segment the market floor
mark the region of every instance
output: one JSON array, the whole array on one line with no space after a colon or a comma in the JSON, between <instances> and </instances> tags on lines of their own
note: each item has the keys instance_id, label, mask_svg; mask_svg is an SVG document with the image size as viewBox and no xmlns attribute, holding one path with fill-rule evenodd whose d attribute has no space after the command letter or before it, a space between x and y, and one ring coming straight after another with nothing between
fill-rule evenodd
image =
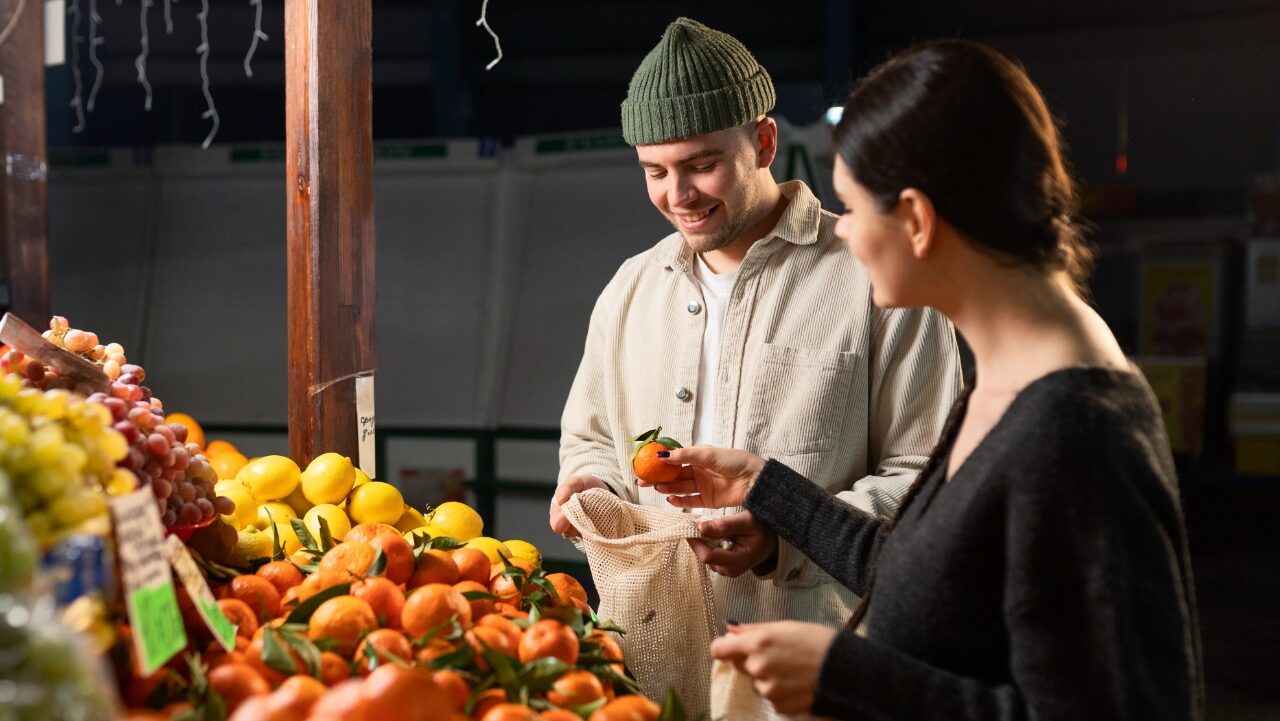
<instances>
[{"instance_id":1,"label":"market floor","mask_svg":"<svg viewBox=\"0 0 1280 721\"><path fill-rule=\"evenodd\" d=\"M1280 512L1280 487L1241 484L1221 489L1206 484L1183 488L1183 492L1200 617L1207 691L1207 721L1280 721L1280 538L1275 520Z\"/></svg>"}]
</instances>

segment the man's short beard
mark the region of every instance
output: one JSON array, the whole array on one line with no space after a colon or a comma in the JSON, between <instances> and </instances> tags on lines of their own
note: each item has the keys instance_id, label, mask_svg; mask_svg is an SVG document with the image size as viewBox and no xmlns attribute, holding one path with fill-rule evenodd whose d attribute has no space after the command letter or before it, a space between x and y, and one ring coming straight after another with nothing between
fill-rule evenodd
<instances>
[{"instance_id":1,"label":"man's short beard","mask_svg":"<svg viewBox=\"0 0 1280 721\"><path fill-rule=\"evenodd\" d=\"M741 228L729 228L709 239L705 239L698 243L691 241L689 237L681 231L681 235L684 239L686 244L697 253L705 253L721 249L731 244L741 232Z\"/></svg>"}]
</instances>

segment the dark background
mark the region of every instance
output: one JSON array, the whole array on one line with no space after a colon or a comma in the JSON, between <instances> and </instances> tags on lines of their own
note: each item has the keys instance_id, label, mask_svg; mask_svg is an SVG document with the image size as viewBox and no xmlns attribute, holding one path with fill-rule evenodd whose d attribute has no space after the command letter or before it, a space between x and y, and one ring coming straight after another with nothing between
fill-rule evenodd
<instances>
[{"instance_id":1,"label":"dark background","mask_svg":"<svg viewBox=\"0 0 1280 721\"><path fill-rule=\"evenodd\" d=\"M373 129L375 138L492 137L505 144L522 135L614 127L630 74L673 17L687 15L739 37L771 72L779 91L778 113L797 126L812 123L840 99L849 82L891 53L919 40L948 35L986 40L1022 60L1062 121L1075 172L1083 183L1103 254L1093 288L1096 301L1128 351L1137 352L1137 269L1143 259L1191 252L1220 258L1224 287L1219 341L1210 353L1203 450L1179 456L1201 608L1211 719L1280 719L1280 601L1279 478L1236 474L1226 407L1236 390L1280 392L1280 332L1244 327L1245 243L1250 236L1277 236L1280 225L1268 209L1268 175L1280 170L1280 68L1274 61L1280 42L1280 3L1267 0L1081 0L1070 3L993 0L901 3L794 0L783 3L547 0L543 2L491 1L487 18L501 40L504 59L490 72L483 68L494 56L493 40L476 24L480 2L374 0ZM67 65L48 70L49 146L151 146L168 143L198 144L208 132L198 74L196 0L174 3L175 34L164 34L161 0L151 9L149 74L155 89L153 111L145 112L134 66L139 36L138 4L98 0L106 43L98 49L107 74L84 133L72 133L72 73ZM212 0L210 16L210 76L222 124L216 143L284 140L283 9L279 0L266 1L262 28L269 37L254 56L254 77L246 77L242 65L253 25L253 8L244 0ZM80 66L86 86L94 76L82 44Z\"/></svg>"}]
</instances>

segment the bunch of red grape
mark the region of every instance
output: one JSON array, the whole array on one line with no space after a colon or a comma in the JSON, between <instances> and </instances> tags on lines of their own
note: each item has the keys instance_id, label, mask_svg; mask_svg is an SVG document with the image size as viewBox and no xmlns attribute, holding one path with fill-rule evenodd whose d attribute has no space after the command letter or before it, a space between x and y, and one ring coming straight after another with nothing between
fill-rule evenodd
<instances>
[{"instance_id":1,"label":"bunch of red grape","mask_svg":"<svg viewBox=\"0 0 1280 721\"><path fill-rule=\"evenodd\" d=\"M151 485L165 526L191 525L212 519L215 514L230 515L236 508L230 498L215 495L216 472L195 443L186 443L188 430L181 424L164 422L163 404L143 383L147 374L141 366L129 363L122 347L116 343L101 345L93 333L70 328L65 318L54 315L44 337L52 343L75 353L99 366L111 381L109 393L97 392L14 350L0 354L0 371L18 373L31 385L42 390L65 388L104 406L111 412L113 428L121 434L129 445L129 452L118 465L133 472L142 484Z\"/></svg>"}]
</instances>

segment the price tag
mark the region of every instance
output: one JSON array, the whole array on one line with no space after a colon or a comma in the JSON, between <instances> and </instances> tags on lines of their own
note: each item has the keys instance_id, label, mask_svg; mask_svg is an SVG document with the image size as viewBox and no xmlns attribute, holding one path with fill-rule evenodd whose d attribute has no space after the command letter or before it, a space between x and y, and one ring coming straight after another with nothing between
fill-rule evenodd
<instances>
[{"instance_id":1,"label":"price tag","mask_svg":"<svg viewBox=\"0 0 1280 721\"><path fill-rule=\"evenodd\" d=\"M355 378L356 389L357 425L359 437L359 467L372 479L376 479L376 449L375 432L376 428L375 411L374 376L371 374Z\"/></svg>"},{"instance_id":2,"label":"price tag","mask_svg":"<svg viewBox=\"0 0 1280 721\"><path fill-rule=\"evenodd\" d=\"M196 565L184 543L175 536L168 536L166 543L166 550L169 561L183 586L187 591L201 617L219 642L228 651L234 650L237 627L228 620L218 606L205 578Z\"/></svg>"},{"instance_id":3,"label":"price tag","mask_svg":"<svg viewBox=\"0 0 1280 721\"><path fill-rule=\"evenodd\" d=\"M126 603L140 674L144 676L151 674L182 649L187 641L165 550L165 533L151 488L144 487L132 493L111 499L110 508L115 527L117 550L121 564Z\"/></svg>"}]
</instances>

